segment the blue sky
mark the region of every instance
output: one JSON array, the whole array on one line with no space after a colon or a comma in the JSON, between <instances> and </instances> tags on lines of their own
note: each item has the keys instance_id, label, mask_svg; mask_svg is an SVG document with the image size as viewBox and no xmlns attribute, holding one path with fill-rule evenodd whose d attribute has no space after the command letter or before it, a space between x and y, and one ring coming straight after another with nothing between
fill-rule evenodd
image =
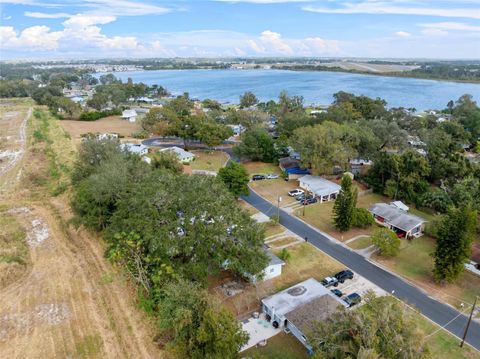
<instances>
[{"instance_id":1,"label":"blue sky","mask_svg":"<svg viewBox=\"0 0 480 359\"><path fill-rule=\"evenodd\" d=\"M156 0L143 1L125 0L2 0L0 19L0 59L85 58L118 57L145 57L288 56L350 57L410 58L461 58L480 59L480 0L389 0L214 0L178 1Z\"/></svg>"}]
</instances>

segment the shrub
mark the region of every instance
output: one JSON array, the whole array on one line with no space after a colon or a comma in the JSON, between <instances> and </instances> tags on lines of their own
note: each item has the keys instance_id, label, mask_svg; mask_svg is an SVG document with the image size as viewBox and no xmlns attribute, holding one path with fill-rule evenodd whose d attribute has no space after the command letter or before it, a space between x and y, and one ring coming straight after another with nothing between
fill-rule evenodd
<instances>
[{"instance_id":1,"label":"shrub","mask_svg":"<svg viewBox=\"0 0 480 359\"><path fill-rule=\"evenodd\" d=\"M383 227L376 229L371 238L374 245L379 249L380 255L385 256L396 256L400 250L401 241L394 232L387 228Z\"/></svg>"},{"instance_id":2,"label":"shrub","mask_svg":"<svg viewBox=\"0 0 480 359\"><path fill-rule=\"evenodd\" d=\"M287 262L289 261L291 257L291 253L285 248L284 248L279 252L278 257L285 262Z\"/></svg>"},{"instance_id":3,"label":"shrub","mask_svg":"<svg viewBox=\"0 0 480 359\"><path fill-rule=\"evenodd\" d=\"M109 110L105 111L92 111L84 112L80 115L79 120L82 121L95 121L101 118L108 117L108 116L121 115L121 110L116 108L116 109Z\"/></svg>"},{"instance_id":4,"label":"shrub","mask_svg":"<svg viewBox=\"0 0 480 359\"><path fill-rule=\"evenodd\" d=\"M366 209L364 208L355 208L354 211L352 225L356 227L363 228L369 227L375 223L373 215Z\"/></svg>"}]
</instances>

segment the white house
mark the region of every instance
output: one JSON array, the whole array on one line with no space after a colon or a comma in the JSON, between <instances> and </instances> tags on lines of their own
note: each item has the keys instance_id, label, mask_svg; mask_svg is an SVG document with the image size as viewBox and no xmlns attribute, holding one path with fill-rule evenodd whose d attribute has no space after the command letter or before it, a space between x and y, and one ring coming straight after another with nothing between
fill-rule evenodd
<instances>
[{"instance_id":1,"label":"white house","mask_svg":"<svg viewBox=\"0 0 480 359\"><path fill-rule=\"evenodd\" d=\"M134 110L130 109L128 110L123 110L121 118L127 120L132 123L136 122L137 114L138 113Z\"/></svg>"},{"instance_id":2,"label":"white house","mask_svg":"<svg viewBox=\"0 0 480 359\"><path fill-rule=\"evenodd\" d=\"M368 209L374 216L376 222L389 228L396 233L398 237L404 237L409 238L422 236L425 228L425 224L427 221L420 217L408 213L396 206L397 205L382 203L376 203Z\"/></svg>"},{"instance_id":3,"label":"white house","mask_svg":"<svg viewBox=\"0 0 480 359\"><path fill-rule=\"evenodd\" d=\"M148 152L148 147L142 144L126 143L125 143L121 145L121 148L129 152L137 154L141 156L143 156L147 154Z\"/></svg>"},{"instance_id":4,"label":"white house","mask_svg":"<svg viewBox=\"0 0 480 359\"><path fill-rule=\"evenodd\" d=\"M389 204L392 205L406 212L410 211L409 210L409 207L401 201L394 201Z\"/></svg>"},{"instance_id":5,"label":"white house","mask_svg":"<svg viewBox=\"0 0 480 359\"><path fill-rule=\"evenodd\" d=\"M312 193L320 199L320 202L334 200L338 194L341 188L338 184L325 179L318 176L311 175L307 175L299 178L299 186L303 189L307 191Z\"/></svg>"},{"instance_id":6,"label":"white house","mask_svg":"<svg viewBox=\"0 0 480 359\"><path fill-rule=\"evenodd\" d=\"M306 335L312 328L315 322L325 320L337 310L341 306L347 307L345 303L328 289L315 279L311 278L262 300L262 311L271 322L274 327L285 328L291 332L299 341L309 349L312 349L307 340Z\"/></svg>"},{"instance_id":7,"label":"white house","mask_svg":"<svg viewBox=\"0 0 480 359\"><path fill-rule=\"evenodd\" d=\"M192 162L195 158L195 156L193 153L186 151L183 149L179 147L173 146L174 147L165 148L160 151L162 152L167 151L169 152L173 152L177 157L180 162L184 163L188 163Z\"/></svg>"},{"instance_id":8,"label":"white house","mask_svg":"<svg viewBox=\"0 0 480 359\"><path fill-rule=\"evenodd\" d=\"M98 134L97 137L98 140L105 140L114 139L118 139L118 134L116 133L101 133L103 134Z\"/></svg>"}]
</instances>

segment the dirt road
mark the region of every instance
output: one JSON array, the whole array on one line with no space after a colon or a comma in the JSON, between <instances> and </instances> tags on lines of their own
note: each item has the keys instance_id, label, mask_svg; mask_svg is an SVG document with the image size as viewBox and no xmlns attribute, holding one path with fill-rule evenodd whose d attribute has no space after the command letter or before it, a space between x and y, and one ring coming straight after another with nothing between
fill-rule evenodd
<instances>
[{"instance_id":1,"label":"dirt road","mask_svg":"<svg viewBox=\"0 0 480 359\"><path fill-rule=\"evenodd\" d=\"M71 217L67 195L54 198L47 196L41 200L35 199L27 188L22 188L21 181L16 192L0 194L0 201L10 214L15 216L25 229L30 258L28 270L12 284L0 289L0 357L5 358L160 358L165 357L153 342L153 327L146 316L134 303L135 294L122 273L103 258L104 250L101 239L83 230L78 230L66 223ZM12 170L17 172L29 165L27 144L26 155L20 166L13 166ZM2 115L1 122L10 120Z\"/></svg>"}]
</instances>

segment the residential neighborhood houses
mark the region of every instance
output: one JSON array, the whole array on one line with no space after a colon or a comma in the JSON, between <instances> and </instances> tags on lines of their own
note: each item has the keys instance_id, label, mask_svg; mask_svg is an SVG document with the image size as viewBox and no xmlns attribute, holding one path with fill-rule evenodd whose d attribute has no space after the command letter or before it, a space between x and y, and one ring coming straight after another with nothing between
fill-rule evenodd
<instances>
[{"instance_id":1,"label":"residential neighborhood houses","mask_svg":"<svg viewBox=\"0 0 480 359\"><path fill-rule=\"evenodd\" d=\"M335 183L318 176L309 175L305 175L298 179L300 187L305 190L313 194L318 197L321 203L327 201L335 200L340 190L340 186Z\"/></svg>"},{"instance_id":2,"label":"residential neighborhood houses","mask_svg":"<svg viewBox=\"0 0 480 359\"><path fill-rule=\"evenodd\" d=\"M403 237L408 239L422 236L425 229L425 225L427 221L417 216L407 213L404 207L409 208L404 205L393 201L391 204L381 203L377 203L368 209L373 214L375 219L379 224L383 225L392 230L400 237Z\"/></svg>"},{"instance_id":3,"label":"residential neighborhood houses","mask_svg":"<svg viewBox=\"0 0 480 359\"><path fill-rule=\"evenodd\" d=\"M173 147L169 147L167 148L161 149L161 152L171 152L175 154L180 162L184 163L188 163L192 162L195 158L195 154L194 154L174 145Z\"/></svg>"},{"instance_id":4,"label":"residential neighborhood houses","mask_svg":"<svg viewBox=\"0 0 480 359\"><path fill-rule=\"evenodd\" d=\"M135 110L129 109L128 110L124 110L121 117L129 122L133 123L136 122L137 118L137 113Z\"/></svg>"}]
</instances>

